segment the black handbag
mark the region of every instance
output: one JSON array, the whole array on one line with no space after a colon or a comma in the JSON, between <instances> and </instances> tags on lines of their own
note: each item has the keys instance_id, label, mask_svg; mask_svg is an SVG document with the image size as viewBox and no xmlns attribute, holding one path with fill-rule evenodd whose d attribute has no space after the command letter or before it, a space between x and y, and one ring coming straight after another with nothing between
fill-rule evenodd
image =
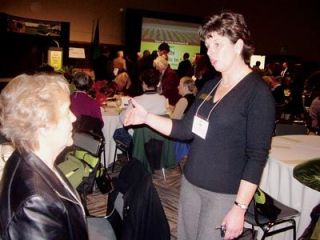
<instances>
[{"instance_id":1,"label":"black handbag","mask_svg":"<svg viewBox=\"0 0 320 240\"><path fill-rule=\"evenodd\" d=\"M113 186L112 179L109 174L108 174L106 169L103 167L102 167L97 171L96 180L95 178L97 186L101 193L105 194L110 192L114 189Z\"/></svg>"}]
</instances>

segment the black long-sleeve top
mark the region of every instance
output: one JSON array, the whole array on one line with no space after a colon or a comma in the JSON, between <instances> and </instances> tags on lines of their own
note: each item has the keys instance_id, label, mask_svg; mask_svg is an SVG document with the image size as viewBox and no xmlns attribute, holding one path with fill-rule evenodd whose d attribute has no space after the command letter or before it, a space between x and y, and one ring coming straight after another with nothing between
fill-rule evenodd
<instances>
[{"instance_id":1,"label":"black long-sleeve top","mask_svg":"<svg viewBox=\"0 0 320 240\"><path fill-rule=\"evenodd\" d=\"M275 105L271 92L260 76L254 73L249 73L228 93L223 98L214 109L209 119L209 126L205 140L193 133L192 128L193 119L198 108L205 98L219 81L220 79L216 78L208 82L197 96L193 105L182 120L173 120L173 127L170 136L179 139L193 139L184 172L186 178L193 184L204 189L219 193L236 194L238 190L241 179L258 185L265 165L271 142L272 133L274 128L275 112ZM212 98L215 92L210 96L198 111L198 116L207 117L211 109L214 105Z\"/></svg>"}]
</instances>

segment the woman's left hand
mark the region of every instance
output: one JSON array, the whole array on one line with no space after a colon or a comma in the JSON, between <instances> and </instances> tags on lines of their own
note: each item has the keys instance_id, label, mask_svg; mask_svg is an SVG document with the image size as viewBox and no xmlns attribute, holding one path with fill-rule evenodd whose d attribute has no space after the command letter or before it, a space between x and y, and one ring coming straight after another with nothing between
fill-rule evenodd
<instances>
[{"instance_id":1,"label":"woman's left hand","mask_svg":"<svg viewBox=\"0 0 320 240\"><path fill-rule=\"evenodd\" d=\"M222 225L226 226L226 229L224 239L232 239L236 238L242 234L244 225L244 218L245 210L242 209L234 205L227 214L224 219L222 223Z\"/></svg>"}]
</instances>

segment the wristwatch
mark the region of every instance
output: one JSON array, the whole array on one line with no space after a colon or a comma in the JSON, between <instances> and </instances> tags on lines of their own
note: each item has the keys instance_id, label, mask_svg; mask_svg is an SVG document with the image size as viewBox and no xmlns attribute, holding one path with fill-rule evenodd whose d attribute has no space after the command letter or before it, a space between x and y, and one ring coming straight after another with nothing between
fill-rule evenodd
<instances>
[{"instance_id":1,"label":"wristwatch","mask_svg":"<svg viewBox=\"0 0 320 240\"><path fill-rule=\"evenodd\" d=\"M248 209L248 205L239 203L240 202L234 201L234 204L238 207L239 207L244 210L247 210Z\"/></svg>"}]
</instances>

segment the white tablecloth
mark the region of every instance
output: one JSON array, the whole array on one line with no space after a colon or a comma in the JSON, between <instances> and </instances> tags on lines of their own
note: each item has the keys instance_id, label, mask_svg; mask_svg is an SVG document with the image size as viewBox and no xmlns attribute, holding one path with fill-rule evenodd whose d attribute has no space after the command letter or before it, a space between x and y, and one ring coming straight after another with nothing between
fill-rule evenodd
<instances>
[{"instance_id":1,"label":"white tablecloth","mask_svg":"<svg viewBox=\"0 0 320 240\"><path fill-rule=\"evenodd\" d=\"M105 108L102 112L103 122L104 120L104 126L102 130L103 133L105 138L105 144L106 162L107 166L113 162L115 150L116 145L113 139L113 134L116 129L122 127L117 110L114 108Z\"/></svg>"},{"instance_id":2,"label":"white tablecloth","mask_svg":"<svg viewBox=\"0 0 320 240\"><path fill-rule=\"evenodd\" d=\"M315 158L320 158L320 136L304 135L288 135L286 136L279 136L273 137L271 149L268 162L264 170L260 185L260 187L268 193L274 198L287 205L299 211L301 215L296 219L297 227L297 238L301 235L310 222L310 214L313 208L320 203L320 192L314 190L298 182L293 176L293 169L297 164L302 163ZM282 233L277 235L269 239L277 239L281 240L292 239L291 230L286 233Z\"/></svg>"}]
</instances>

